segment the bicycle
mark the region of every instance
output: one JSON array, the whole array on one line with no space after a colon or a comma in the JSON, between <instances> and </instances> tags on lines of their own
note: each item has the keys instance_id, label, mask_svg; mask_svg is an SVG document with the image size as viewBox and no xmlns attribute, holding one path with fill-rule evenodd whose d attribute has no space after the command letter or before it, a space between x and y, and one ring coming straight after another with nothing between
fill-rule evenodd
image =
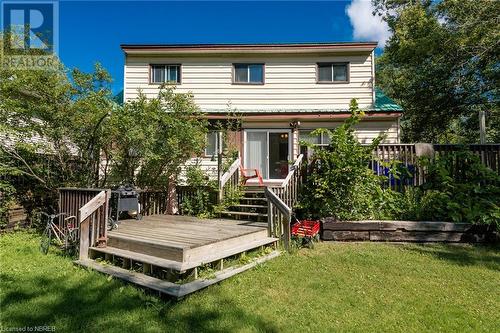
<instances>
[{"instance_id":1,"label":"bicycle","mask_svg":"<svg viewBox=\"0 0 500 333\"><path fill-rule=\"evenodd\" d=\"M76 216L71 216L64 218L64 223L62 228L57 224L53 221L57 218L67 215L66 213L52 214L48 214L42 211L41 214L47 217L48 221L44 231L42 237L40 245L40 249L43 254L47 254L52 238L53 234L60 244L64 244L64 248L67 249L76 242L77 238L77 234L78 228L76 224ZM68 221L73 220L73 223Z\"/></svg>"}]
</instances>

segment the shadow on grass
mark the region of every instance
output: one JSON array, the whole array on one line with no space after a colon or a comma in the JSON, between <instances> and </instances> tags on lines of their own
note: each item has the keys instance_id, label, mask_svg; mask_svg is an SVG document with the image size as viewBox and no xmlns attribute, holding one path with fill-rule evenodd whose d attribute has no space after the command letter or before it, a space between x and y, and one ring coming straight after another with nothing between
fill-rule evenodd
<instances>
[{"instance_id":1,"label":"shadow on grass","mask_svg":"<svg viewBox=\"0 0 500 333\"><path fill-rule=\"evenodd\" d=\"M55 278L37 275L23 281L23 286L17 286L16 290L4 290L2 306L5 309L16 305L20 310L9 313L8 322L25 326L56 326L56 331L73 332L97 331L102 332L142 332L152 327L164 332L233 332L249 326L260 332L279 332L274 325L253 314L249 314L230 299L217 294L210 294L211 303L186 308L182 305L186 300L177 302L170 300L152 299L156 306L151 306L151 297L146 296L140 291L134 292L127 288L127 292L122 291L125 284L118 280L106 281L103 274L90 273L82 279L70 281L61 281ZM34 289L30 286L40 286Z\"/></svg>"},{"instance_id":2,"label":"shadow on grass","mask_svg":"<svg viewBox=\"0 0 500 333\"><path fill-rule=\"evenodd\" d=\"M441 260L445 260L461 266L482 266L495 271L500 271L500 246L496 245L473 245L451 244L441 245L443 244L413 244L413 245L404 245L405 250L414 252L425 255L429 255Z\"/></svg>"}]
</instances>

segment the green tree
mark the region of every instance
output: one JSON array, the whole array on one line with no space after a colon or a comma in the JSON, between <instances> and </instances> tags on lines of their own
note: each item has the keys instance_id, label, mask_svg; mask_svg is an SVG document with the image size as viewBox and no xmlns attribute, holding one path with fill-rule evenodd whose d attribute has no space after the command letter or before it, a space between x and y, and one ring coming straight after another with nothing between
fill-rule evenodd
<instances>
[{"instance_id":1,"label":"green tree","mask_svg":"<svg viewBox=\"0 0 500 333\"><path fill-rule=\"evenodd\" d=\"M355 136L354 127L363 116L363 112L359 109L356 101L352 99L350 107L351 115L343 124L332 130L322 128L312 132L313 136L323 133L330 137L330 145L324 149L320 149L306 142L300 142L313 148L312 162L301 198L301 208L309 215L316 218L330 216L340 220L353 220L375 218L378 210L377 203L379 197L383 194L382 179L373 172L369 165L372 160L372 150L383 140L383 136L379 136L370 146L363 146Z\"/></svg>"},{"instance_id":2,"label":"green tree","mask_svg":"<svg viewBox=\"0 0 500 333\"><path fill-rule=\"evenodd\" d=\"M425 0L408 1L396 0L372 0L375 7L374 14L383 16L393 34L387 43L377 66L377 83L405 109L402 124L404 140L411 141L452 142L479 142L478 112L482 110L487 112L487 137L490 142L500 142L500 117L498 91L500 75L500 23L498 16L500 5L499 1L469 0L464 1L452 0L435 1Z\"/></svg>"},{"instance_id":3,"label":"green tree","mask_svg":"<svg viewBox=\"0 0 500 333\"><path fill-rule=\"evenodd\" d=\"M142 187L159 188L164 188L168 186L169 181L174 181L176 176L179 172L179 167L191 157L201 154L204 148L207 129L207 122L194 102L192 94L175 93L174 88L170 86L162 86L157 98L147 98L142 92L136 100L126 102L123 108L119 108L114 112L105 126L105 130L111 135L113 144L110 155L111 182L130 182Z\"/></svg>"},{"instance_id":4,"label":"green tree","mask_svg":"<svg viewBox=\"0 0 500 333\"><path fill-rule=\"evenodd\" d=\"M111 81L100 65L96 65L94 73L84 74L75 69L72 73L73 82L69 80L66 68L60 63L57 68L51 71L45 70L19 70L2 67L0 71L0 135L2 139L0 146L0 168L4 180L9 178L11 185L15 186L17 199L29 210L36 206L48 209L53 208L58 186L91 186L97 184L96 167L99 163L99 146L93 141L99 141L100 133L96 133L96 125L102 114L106 114L112 105L109 100L110 90L105 85Z\"/></svg>"},{"instance_id":5,"label":"green tree","mask_svg":"<svg viewBox=\"0 0 500 333\"><path fill-rule=\"evenodd\" d=\"M58 186L101 187L126 182L131 182L142 187L164 188L174 182L180 166L189 158L201 152L205 143L206 121L190 94L175 93L172 87L163 86L156 98L148 99L143 94L136 100L120 105L114 101L110 87L112 80L107 71L97 63L92 73L85 73L77 69L69 71L60 62L54 70L24 70L0 67L0 216L13 196L29 211L38 208L45 210L54 210Z\"/></svg>"}]
</instances>

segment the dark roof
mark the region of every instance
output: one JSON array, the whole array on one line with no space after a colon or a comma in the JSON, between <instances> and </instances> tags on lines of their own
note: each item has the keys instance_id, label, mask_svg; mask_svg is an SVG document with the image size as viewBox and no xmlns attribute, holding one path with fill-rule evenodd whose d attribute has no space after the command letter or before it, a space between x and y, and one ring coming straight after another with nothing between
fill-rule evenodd
<instances>
[{"instance_id":1,"label":"dark roof","mask_svg":"<svg viewBox=\"0 0 500 333\"><path fill-rule=\"evenodd\" d=\"M300 42L284 43L280 42L260 43L178 43L156 44L121 44L120 47L217 47L240 46L314 46L337 45L348 45L352 44L359 45L366 45L377 44L377 41L365 41L363 42Z\"/></svg>"},{"instance_id":2,"label":"dark roof","mask_svg":"<svg viewBox=\"0 0 500 333\"><path fill-rule=\"evenodd\" d=\"M382 92L379 88L375 88L375 99L374 108L373 106L374 111L395 111L402 112L403 108Z\"/></svg>"},{"instance_id":3,"label":"dark roof","mask_svg":"<svg viewBox=\"0 0 500 333\"><path fill-rule=\"evenodd\" d=\"M369 41L371 42L322 42L276 43L221 43L181 44L183 43L175 44L121 44L120 46L124 51L141 50L153 50L157 51L161 50L166 51L170 50L175 51L179 51L204 49L217 50L250 50L254 49L263 50L270 50L290 48L309 49L357 49L361 48L363 49L372 50L376 48L377 42Z\"/></svg>"}]
</instances>

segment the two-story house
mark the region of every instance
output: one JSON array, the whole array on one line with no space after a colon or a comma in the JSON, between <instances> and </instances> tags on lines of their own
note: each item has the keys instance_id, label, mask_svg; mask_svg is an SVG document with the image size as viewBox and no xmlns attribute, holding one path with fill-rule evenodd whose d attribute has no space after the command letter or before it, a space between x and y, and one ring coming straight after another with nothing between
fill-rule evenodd
<instances>
[{"instance_id":1,"label":"two-story house","mask_svg":"<svg viewBox=\"0 0 500 333\"><path fill-rule=\"evenodd\" d=\"M124 83L124 101L136 98L139 90L151 98L157 95L161 84L167 82L176 85L176 92L192 92L196 103L212 120L225 119L228 115L228 104L241 115L242 129L236 136L241 157L245 168L257 168L265 180L269 181L282 179L287 175L289 166L299 153L299 140L305 139L320 144L327 144L328 137L311 137L310 132L317 128L334 128L349 116L348 108L351 99L356 98L360 107L366 111L366 116L357 128L357 136L363 142L369 142L381 133L387 133L386 143L399 143L399 119L403 110L375 88L374 50L377 42L350 42L343 43L265 44L206 44L184 45L120 45L125 54ZM217 149L215 135L208 136L206 155L208 162Z\"/></svg>"}]
</instances>

